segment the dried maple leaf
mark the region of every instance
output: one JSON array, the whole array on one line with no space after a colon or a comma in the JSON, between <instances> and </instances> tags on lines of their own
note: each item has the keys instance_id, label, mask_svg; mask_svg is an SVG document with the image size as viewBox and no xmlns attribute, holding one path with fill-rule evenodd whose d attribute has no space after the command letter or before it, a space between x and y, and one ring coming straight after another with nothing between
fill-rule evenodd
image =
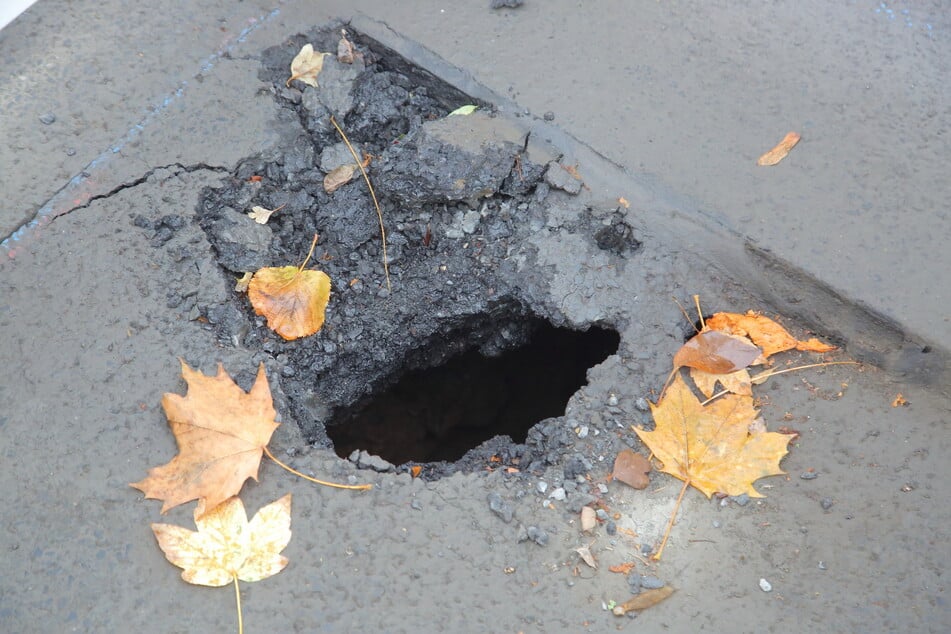
<instances>
[{"instance_id":1,"label":"dried maple leaf","mask_svg":"<svg viewBox=\"0 0 951 634\"><path fill-rule=\"evenodd\" d=\"M147 498L164 500L161 513L191 500L200 499L199 510L209 511L239 492L246 479L257 478L261 458L273 432L279 426L263 364L259 368L256 380L250 391L246 393L235 383L219 363L217 376L207 376L191 368L182 360L182 375L188 386L186 396L166 392L161 402L179 447L179 454L165 465L151 469L145 479L130 485L144 492Z\"/></svg>"},{"instance_id":2,"label":"dried maple leaf","mask_svg":"<svg viewBox=\"0 0 951 634\"><path fill-rule=\"evenodd\" d=\"M761 166L772 166L777 164L787 156L789 152L799 141L801 137L797 132L789 132L777 145L758 159L757 164Z\"/></svg>"},{"instance_id":3,"label":"dried maple leaf","mask_svg":"<svg viewBox=\"0 0 951 634\"><path fill-rule=\"evenodd\" d=\"M322 327L330 294L330 278L320 270L303 270L312 255L318 238L315 233L309 253L301 266L265 267L256 272L248 287L248 296L256 314L266 316L269 327L287 341L314 334Z\"/></svg>"},{"instance_id":4,"label":"dried maple leaf","mask_svg":"<svg viewBox=\"0 0 951 634\"><path fill-rule=\"evenodd\" d=\"M746 314L730 313L716 313L705 321L708 329L734 335L748 337L753 343L761 348L765 357L794 348L798 350L823 353L835 350L837 347L822 342L814 338L804 341L797 340L777 322L765 316L749 310Z\"/></svg>"},{"instance_id":5,"label":"dried maple leaf","mask_svg":"<svg viewBox=\"0 0 951 634\"><path fill-rule=\"evenodd\" d=\"M727 374L747 367L761 356L761 351L747 339L714 330L706 329L686 342L675 355L673 361L674 369L685 367L694 368L714 374Z\"/></svg>"},{"instance_id":6,"label":"dried maple leaf","mask_svg":"<svg viewBox=\"0 0 951 634\"><path fill-rule=\"evenodd\" d=\"M290 521L291 493L261 508L249 523L242 501L237 497L232 497L201 516L195 513L196 532L176 525L153 523L152 529L168 561L183 569L182 578L192 584L218 587L231 583L237 579L248 582L259 581L280 572L288 563L288 559L280 554L291 539Z\"/></svg>"},{"instance_id":7,"label":"dried maple leaf","mask_svg":"<svg viewBox=\"0 0 951 634\"><path fill-rule=\"evenodd\" d=\"M651 465L648 459L642 455L628 448L619 451L616 457L611 477L611 479L620 481L636 489L642 490L648 486L650 482L648 474L651 470Z\"/></svg>"},{"instance_id":8,"label":"dried maple leaf","mask_svg":"<svg viewBox=\"0 0 951 634\"><path fill-rule=\"evenodd\" d=\"M324 61L324 57L330 55L329 53L315 52L310 43L304 45L292 62L290 68L291 76L286 82L287 88L293 80L299 80L315 88L319 87L317 81L317 77L321 71Z\"/></svg>"},{"instance_id":9,"label":"dried maple leaf","mask_svg":"<svg viewBox=\"0 0 951 634\"><path fill-rule=\"evenodd\" d=\"M238 581L255 582L277 574L287 566L289 560L280 554L291 539L290 521L291 494L261 508L249 523L243 504L239 498L233 497L201 516L197 508L195 513L196 532L176 525L153 523L152 529L161 548L169 562L183 569L182 578L192 584L219 587L233 582L235 587L239 633L243 631L240 595Z\"/></svg>"},{"instance_id":10,"label":"dried maple leaf","mask_svg":"<svg viewBox=\"0 0 951 634\"><path fill-rule=\"evenodd\" d=\"M684 484L655 559L659 559L687 486L693 486L709 497L717 492L732 496L745 493L751 497L764 497L752 485L758 478L785 473L778 466L786 452L791 436L770 432L749 433L758 413L750 396L729 394L706 405L701 404L678 373L659 404L651 406L656 428L650 432L635 427L635 431L662 464L662 471L682 480Z\"/></svg>"},{"instance_id":11,"label":"dried maple leaf","mask_svg":"<svg viewBox=\"0 0 951 634\"><path fill-rule=\"evenodd\" d=\"M663 464L662 471L680 479L702 491L708 497L717 492L733 496L745 493L752 497L764 497L753 486L753 482L762 477L784 473L779 467L779 461L787 453L788 435L771 432L750 435L749 427L758 416L751 397L729 394L704 406L693 394L678 374L663 400L657 405L650 404L656 425L654 431L634 430Z\"/></svg>"}]
</instances>

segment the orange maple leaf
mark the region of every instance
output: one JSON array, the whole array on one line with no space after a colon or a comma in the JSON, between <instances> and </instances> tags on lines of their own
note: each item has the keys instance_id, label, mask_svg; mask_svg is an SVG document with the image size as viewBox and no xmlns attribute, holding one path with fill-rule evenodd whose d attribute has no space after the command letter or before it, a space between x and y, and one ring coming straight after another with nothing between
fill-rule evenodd
<instances>
[{"instance_id":1,"label":"orange maple leaf","mask_svg":"<svg viewBox=\"0 0 951 634\"><path fill-rule=\"evenodd\" d=\"M182 375L188 386L186 396L166 392L161 402L179 447L179 454L165 465L151 469L145 479L130 485L142 491L147 498L164 500L161 513L192 500L200 499L199 513L210 511L226 500L237 494L248 477L257 480L260 461L273 432L279 426L263 364L259 368L256 380L250 391L245 393L231 378L219 363L217 376L207 376L191 368L182 360Z\"/></svg>"},{"instance_id":2,"label":"orange maple leaf","mask_svg":"<svg viewBox=\"0 0 951 634\"><path fill-rule=\"evenodd\" d=\"M785 473L779 467L780 460L786 454L790 436L773 432L750 432L750 426L758 415L751 396L728 394L706 405L701 405L681 376L677 374L661 402L651 407L656 429L649 431L635 428L636 433L663 465L660 470L682 480L684 484L658 553L654 557L659 559L681 500L688 486L693 486L709 497L717 492L733 496L745 493L751 497L763 497L752 484L761 477Z\"/></svg>"},{"instance_id":3,"label":"orange maple leaf","mask_svg":"<svg viewBox=\"0 0 951 634\"><path fill-rule=\"evenodd\" d=\"M802 351L821 352L828 352L836 349L836 347L822 342L814 338L804 341L797 340L777 322L765 316L749 310L746 314L730 313L716 313L706 321L706 327L711 330L739 336L746 336L756 345L762 348L764 357L795 348Z\"/></svg>"}]
</instances>

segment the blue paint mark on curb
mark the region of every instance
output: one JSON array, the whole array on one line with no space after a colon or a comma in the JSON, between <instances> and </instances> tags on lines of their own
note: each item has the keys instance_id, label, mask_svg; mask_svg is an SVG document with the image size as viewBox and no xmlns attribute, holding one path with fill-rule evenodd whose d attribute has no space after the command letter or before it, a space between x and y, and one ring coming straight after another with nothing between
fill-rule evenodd
<instances>
[{"instance_id":1,"label":"blue paint mark on curb","mask_svg":"<svg viewBox=\"0 0 951 634\"><path fill-rule=\"evenodd\" d=\"M107 149L87 164L79 173L75 175L40 208L32 219L20 227L0 243L0 251L5 252L11 259L15 257L15 248L19 242L57 216L84 203L72 204L66 209L56 210L57 204L76 190L100 167L108 162L141 133L160 115L183 96L188 87L188 80L182 80L174 91L163 97L160 104L150 109L142 119L133 125ZM244 42L250 34L280 14L280 9L274 9L262 17L253 19L253 23L242 30L232 43L208 56L199 66L198 76L212 70L221 58L227 54L236 46ZM79 196L87 202L94 195L86 194Z\"/></svg>"}]
</instances>

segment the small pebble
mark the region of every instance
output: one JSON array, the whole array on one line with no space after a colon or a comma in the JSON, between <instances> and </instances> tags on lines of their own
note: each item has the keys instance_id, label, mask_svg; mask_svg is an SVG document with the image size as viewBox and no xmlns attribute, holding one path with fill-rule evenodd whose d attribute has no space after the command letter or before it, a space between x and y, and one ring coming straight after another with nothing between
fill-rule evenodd
<instances>
[{"instance_id":1,"label":"small pebble","mask_svg":"<svg viewBox=\"0 0 951 634\"><path fill-rule=\"evenodd\" d=\"M46 125L50 125L56 121L56 116L51 112L47 112L39 117L40 122Z\"/></svg>"},{"instance_id":2,"label":"small pebble","mask_svg":"<svg viewBox=\"0 0 951 634\"><path fill-rule=\"evenodd\" d=\"M608 493L608 486L604 483L599 483L598 485L598 489L600 493L604 494Z\"/></svg>"},{"instance_id":3,"label":"small pebble","mask_svg":"<svg viewBox=\"0 0 951 634\"><path fill-rule=\"evenodd\" d=\"M820 500L820 506L825 510L829 510L833 505L833 499L826 497Z\"/></svg>"},{"instance_id":4,"label":"small pebble","mask_svg":"<svg viewBox=\"0 0 951 634\"><path fill-rule=\"evenodd\" d=\"M422 506L419 500L414 498L411 502L411 507L415 510L422 510Z\"/></svg>"},{"instance_id":5,"label":"small pebble","mask_svg":"<svg viewBox=\"0 0 951 634\"><path fill-rule=\"evenodd\" d=\"M597 509L595 514L596 514L597 519L601 521L606 521L610 518L609 517L607 513L604 509Z\"/></svg>"},{"instance_id":6,"label":"small pebble","mask_svg":"<svg viewBox=\"0 0 951 634\"><path fill-rule=\"evenodd\" d=\"M66 155L69 156L74 156L76 153L76 149L71 147L65 150Z\"/></svg>"},{"instance_id":7,"label":"small pebble","mask_svg":"<svg viewBox=\"0 0 951 634\"><path fill-rule=\"evenodd\" d=\"M762 591L767 593L772 591L772 585L764 578L759 579L759 586Z\"/></svg>"},{"instance_id":8,"label":"small pebble","mask_svg":"<svg viewBox=\"0 0 951 634\"><path fill-rule=\"evenodd\" d=\"M548 483L544 481L540 481L536 483L536 488L539 493L543 494L547 491L548 487Z\"/></svg>"},{"instance_id":9,"label":"small pebble","mask_svg":"<svg viewBox=\"0 0 951 634\"><path fill-rule=\"evenodd\" d=\"M546 111L543 116L544 120L547 121L553 121L555 118L555 113L552 111Z\"/></svg>"},{"instance_id":10,"label":"small pebble","mask_svg":"<svg viewBox=\"0 0 951 634\"><path fill-rule=\"evenodd\" d=\"M587 425L582 425L578 430L577 434L579 438L583 438L582 439L587 437L589 432L589 429Z\"/></svg>"},{"instance_id":11,"label":"small pebble","mask_svg":"<svg viewBox=\"0 0 951 634\"><path fill-rule=\"evenodd\" d=\"M800 478L804 480L809 480L816 479L818 476L818 472L808 471L806 472L801 473Z\"/></svg>"},{"instance_id":12,"label":"small pebble","mask_svg":"<svg viewBox=\"0 0 951 634\"><path fill-rule=\"evenodd\" d=\"M747 505L750 501L750 497L747 493L743 493L738 496L735 496L731 499L738 505L742 507Z\"/></svg>"},{"instance_id":13,"label":"small pebble","mask_svg":"<svg viewBox=\"0 0 951 634\"><path fill-rule=\"evenodd\" d=\"M827 570L827 566L824 561L821 561L821 559L818 563L818 569L823 570Z\"/></svg>"},{"instance_id":14,"label":"small pebble","mask_svg":"<svg viewBox=\"0 0 951 634\"><path fill-rule=\"evenodd\" d=\"M566 499L566 492L564 488L560 487L553 489L549 497L557 501L561 501Z\"/></svg>"},{"instance_id":15,"label":"small pebble","mask_svg":"<svg viewBox=\"0 0 951 634\"><path fill-rule=\"evenodd\" d=\"M500 495L496 492L492 492L487 495L487 499L490 509L505 522L508 523L512 521L514 513L514 509L502 499Z\"/></svg>"},{"instance_id":16,"label":"small pebble","mask_svg":"<svg viewBox=\"0 0 951 634\"><path fill-rule=\"evenodd\" d=\"M530 539L540 546L545 546L549 540L549 535L545 530L535 526L529 526L527 529L527 534Z\"/></svg>"},{"instance_id":17,"label":"small pebble","mask_svg":"<svg viewBox=\"0 0 951 634\"><path fill-rule=\"evenodd\" d=\"M635 407L640 411L645 412L649 412L650 408L648 401L643 397L639 397L635 403Z\"/></svg>"},{"instance_id":18,"label":"small pebble","mask_svg":"<svg viewBox=\"0 0 951 634\"><path fill-rule=\"evenodd\" d=\"M607 404L612 407L617 406L619 401L618 400L617 396L613 394L610 394L608 400L607 399Z\"/></svg>"},{"instance_id":19,"label":"small pebble","mask_svg":"<svg viewBox=\"0 0 951 634\"><path fill-rule=\"evenodd\" d=\"M605 522L605 531L609 536L613 536L617 534L617 526L614 520L609 520Z\"/></svg>"},{"instance_id":20,"label":"small pebble","mask_svg":"<svg viewBox=\"0 0 951 634\"><path fill-rule=\"evenodd\" d=\"M656 589L666 586L665 582L657 577L649 575L640 575L640 586L644 589Z\"/></svg>"},{"instance_id":21,"label":"small pebble","mask_svg":"<svg viewBox=\"0 0 951 634\"><path fill-rule=\"evenodd\" d=\"M718 520L714 520L712 523L713 527L716 528L720 528L721 526L721 522Z\"/></svg>"}]
</instances>

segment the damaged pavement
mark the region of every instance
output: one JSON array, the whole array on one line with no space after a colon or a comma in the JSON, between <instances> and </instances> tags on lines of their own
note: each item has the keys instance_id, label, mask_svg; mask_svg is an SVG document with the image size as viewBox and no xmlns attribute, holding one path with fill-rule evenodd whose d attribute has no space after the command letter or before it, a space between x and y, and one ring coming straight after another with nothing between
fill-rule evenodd
<instances>
[{"instance_id":1,"label":"damaged pavement","mask_svg":"<svg viewBox=\"0 0 951 634\"><path fill-rule=\"evenodd\" d=\"M649 405L666 376L672 354L694 330L677 305L696 294L717 310L769 309L724 262L743 250L729 234L672 210L670 202L546 122L518 115L511 103L480 88L452 86L401 55L399 37L367 20L347 27L361 55L350 65L327 58L318 89L285 83L289 62L304 42L335 51L342 23L282 39L247 43L230 89L237 99L253 101L259 135L141 171L80 203L42 217L3 249L0 322L10 341L3 390L4 468L0 487L5 514L2 622L8 631L214 631L230 629L234 610L227 592L186 586L156 548L147 525L155 520L191 525L190 507L165 516L126 485L175 453L159 402L163 392L181 392L177 358L210 373L219 361L247 389L258 363L265 363L281 422L271 446L281 458L307 475L375 485L365 494L316 488L266 464L242 494L250 510L291 491L294 497L290 567L278 577L242 588L249 631L591 631L639 626L744 631L753 612L780 630L849 605L856 573L890 601L885 615L845 609L848 624L932 627L942 566L929 553L947 537L947 510L935 510L929 470L935 468L944 406L911 384L900 388L917 409L915 422L899 427L885 421L894 380L873 366L839 367L775 380L765 391L769 424L797 424L803 437L783 463L790 477L771 479L765 500L687 498L663 563L648 561L672 508L677 487L657 473L652 487L639 492L607 479L615 453L628 446L643 451L630 426L651 425ZM313 336L288 343L269 330L233 285L244 272L301 262L315 232L320 236L313 263L334 282L325 327ZM466 355L500 361L536 340L547 342L534 365L517 366L501 385L467 365L443 385L438 371ZM359 176L328 194L323 178L352 159L330 119L333 115L362 156L380 200L387 237L386 254L367 184ZM677 587L676 597L629 622L604 608L639 591L667 584ZM534 406L555 391L557 356L571 356L564 400L546 415ZM145 140L139 156L164 155L166 140L184 137L185 116ZM414 376L414 396L381 405L375 400ZM578 512L597 506L599 523L591 533L581 533ZM264 225L246 216L254 204L280 210ZM534 420L515 427L506 415L521 408ZM481 106L471 115L446 116L465 103ZM129 163L105 167L103 174L121 178ZM608 569L633 560L636 570L625 576ZM375 412L358 434L349 431L366 411ZM454 455L439 451L464 436ZM595 555L597 568L584 561L578 550ZM852 544L844 553L827 535Z\"/></svg>"}]
</instances>

